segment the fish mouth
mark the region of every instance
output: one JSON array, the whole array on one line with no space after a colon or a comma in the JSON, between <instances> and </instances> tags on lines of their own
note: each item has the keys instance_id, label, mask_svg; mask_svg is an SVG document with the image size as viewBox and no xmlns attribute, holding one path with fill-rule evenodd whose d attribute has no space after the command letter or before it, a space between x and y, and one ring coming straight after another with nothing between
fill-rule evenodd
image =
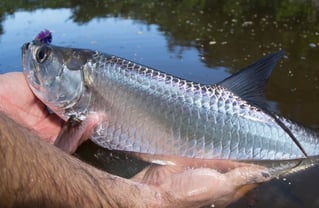
<instances>
[{"instance_id":1,"label":"fish mouth","mask_svg":"<svg viewBox=\"0 0 319 208\"><path fill-rule=\"evenodd\" d=\"M36 90L39 90L41 84L39 79L36 73L33 69L36 67L34 63L31 61L32 62L28 62L28 55L29 57L32 53L30 46L30 42L23 44L22 49L22 55L23 71L31 86L33 88Z\"/></svg>"},{"instance_id":2,"label":"fish mouth","mask_svg":"<svg viewBox=\"0 0 319 208\"><path fill-rule=\"evenodd\" d=\"M29 47L30 43L31 42L28 42L24 44L23 43L22 50L24 54L26 50L27 51Z\"/></svg>"}]
</instances>

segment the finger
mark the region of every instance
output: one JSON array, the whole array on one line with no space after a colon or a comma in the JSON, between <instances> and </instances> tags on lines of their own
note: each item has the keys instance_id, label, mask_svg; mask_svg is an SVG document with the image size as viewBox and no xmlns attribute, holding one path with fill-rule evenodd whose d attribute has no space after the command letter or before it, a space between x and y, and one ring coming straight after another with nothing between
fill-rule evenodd
<instances>
[{"instance_id":1,"label":"finger","mask_svg":"<svg viewBox=\"0 0 319 208\"><path fill-rule=\"evenodd\" d=\"M137 174L132 178L134 181L138 181L145 184L157 186L163 183L166 179L174 174L178 174L183 172L188 167L169 165L160 165L152 164Z\"/></svg>"},{"instance_id":2,"label":"finger","mask_svg":"<svg viewBox=\"0 0 319 208\"><path fill-rule=\"evenodd\" d=\"M148 170L150 167L151 166L148 166L146 167L131 178L129 178L133 181L141 183L143 179L145 174Z\"/></svg>"},{"instance_id":3,"label":"finger","mask_svg":"<svg viewBox=\"0 0 319 208\"><path fill-rule=\"evenodd\" d=\"M30 127L26 127L35 131L33 132L39 136L39 137L44 139L52 144L53 144L56 138L65 122L60 118L54 114L51 114L46 116L39 122L32 125L34 126Z\"/></svg>"},{"instance_id":4,"label":"finger","mask_svg":"<svg viewBox=\"0 0 319 208\"><path fill-rule=\"evenodd\" d=\"M259 166L253 166L251 167L240 167L232 170L226 173L225 176L227 176L235 188L239 188L245 185L252 184L256 184L266 182L272 179L271 175L267 169L263 167Z\"/></svg>"},{"instance_id":5,"label":"finger","mask_svg":"<svg viewBox=\"0 0 319 208\"><path fill-rule=\"evenodd\" d=\"M134 153L135 156L145 161L147 161L151 162L155 160L160 161L167 161L167 165L168 163L172 164L196 169L197 168L208 168L216 170L219 172L224 173L236 168L240 167L257 166L253 164L248 164L243 162L227 160L213 159L206 159L188 158L172 156L164 155L155 155L140 153Z\"/></svg>"}]
</instances>

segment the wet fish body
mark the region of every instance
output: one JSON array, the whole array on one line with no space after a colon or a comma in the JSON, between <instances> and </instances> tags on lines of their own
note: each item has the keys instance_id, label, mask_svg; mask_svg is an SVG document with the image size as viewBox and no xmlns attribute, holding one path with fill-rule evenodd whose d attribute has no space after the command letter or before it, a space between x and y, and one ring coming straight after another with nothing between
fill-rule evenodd
<instances>
[{"instance_id":1,"label":"wet fish body","mask_svg":"<svg viewBox=\"0 0 319 208\"><path fill-rule=\"evenodd\" d=\"M264 88L272 70L283 54L283 51L269 55L263 58L221 82L213 85L204 85L181 79L154 69L114 56L94 51L81 49L65 48L34 41L23 45L23 69L31 88L37 97L62 118L66 120L72 116L84 120L89 114L99 112L105 113L107 119L98 125L90 138L94 142L103 147L110 149L156 155L163 155L203 159L220 159L246 161L274 161L301 160L319 155L319 146L318 133L267 110L263 97Z\"/></svg>"}]
</instances>

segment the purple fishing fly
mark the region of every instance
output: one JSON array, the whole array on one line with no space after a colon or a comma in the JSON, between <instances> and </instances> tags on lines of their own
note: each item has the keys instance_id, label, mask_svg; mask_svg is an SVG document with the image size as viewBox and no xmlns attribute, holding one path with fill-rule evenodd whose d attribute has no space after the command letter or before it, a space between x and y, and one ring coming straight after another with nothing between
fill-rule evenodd
<instances>
[{"instance_id":1,"label":"purple fishing fly","mask_svg":"<svg viewBox=\"0 0 319 208\"><path fill-rule=\"evenodd\" d=\"M40 41L40 42L50 44L52 41L52 34L49 30L45 29L45 30L40 32L35 38L35 40Z\"/></svg>"}]
</instances>

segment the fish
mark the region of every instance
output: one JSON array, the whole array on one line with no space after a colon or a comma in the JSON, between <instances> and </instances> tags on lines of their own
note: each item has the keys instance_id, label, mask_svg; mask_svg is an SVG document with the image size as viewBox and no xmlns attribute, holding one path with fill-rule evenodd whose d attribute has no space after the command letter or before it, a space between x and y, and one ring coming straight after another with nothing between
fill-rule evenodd
<instances>
[{"instance_id":1,"label":"fish","mask_svg":"<svg viewBox=\"0 0 319 208\"><path fill-rule=\"evenodd\" d=\"M147 155L150 161L156 163L155 156L159 158L188 158L200 160L226 160L233 161L271 164L277 172L303 166L299 164L314 164L319 154L319 133L269 110L264 94L266 84L269 79L274 68L284 54L283 50L263 57L257 61L218 83L210 85L192 82L134 62L123 58L94 50L63 47L35 40L22 45L22 59L23 71L33 93L51 110L68 123L80 123L86 120L89 115L102 112L108 118L100 121L90 136L91 140L98 145L111 150L123 151Z\"/></svg>"}]
</instances>

